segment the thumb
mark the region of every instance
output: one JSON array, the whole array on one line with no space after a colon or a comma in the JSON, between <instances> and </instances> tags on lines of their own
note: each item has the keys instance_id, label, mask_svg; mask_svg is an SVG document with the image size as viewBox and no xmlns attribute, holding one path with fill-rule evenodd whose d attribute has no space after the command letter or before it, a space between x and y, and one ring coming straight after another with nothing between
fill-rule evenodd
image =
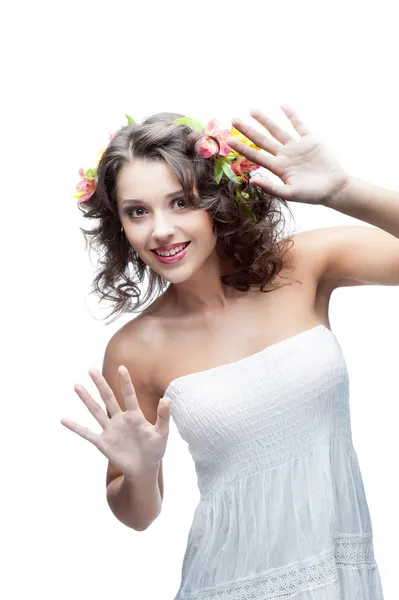
<instances>
[{"instance_id":1,"label":"thumb","mask_svg":"<svg viewBox=\"0 0 399 600\"><path fill-rule=\"evenodd\" d=\"M163 436L167 435L169 431L170 409L170 398L164 397L160 399L157 410L157 420L155 425L155 429L157 433Z\"/></svg>"}]
</instances>

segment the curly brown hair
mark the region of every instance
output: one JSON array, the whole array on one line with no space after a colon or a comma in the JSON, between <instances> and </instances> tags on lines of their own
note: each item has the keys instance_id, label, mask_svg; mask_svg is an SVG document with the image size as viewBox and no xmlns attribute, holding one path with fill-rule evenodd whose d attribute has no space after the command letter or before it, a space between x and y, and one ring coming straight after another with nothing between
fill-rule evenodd
<instances>
[{"instance_id":1,"label":"curly brown hair","mask_svg":"<svg viewBox=\"0 0 399 600\"><path fill-rule=\"evenodd\" d=\"M136 158L164 161L181 182L186 203L190 208L206 210L212 218L218 256L231 265L230 273L221 276L221 282L240 291L248 291L252 286L266 293L265 287L271 284L283 267L283 257L293 242L288 239L279 244L278 237L285 226L285 217L282 211L283 206L291 213L289 205L283 200L269 195L257 186L236 183L225 177L217 184L214 178L214 158L205 159L199 156L195 148L196 143L203 134L194 131L185 124L178 124L173 121L183 115L175 113L159 113L148 118L140 124L130 124L119 130L106 149L98 165L96 190L88 201L78 203L85 218L97 220L98 225L90 229L80 228L87 244L99 254L99 267L92 286L92 292L100 295L100 301L109 300L114 307L109 316L116 318L126 312L140 311L163 293L171 284L145 264L129 243L121 226L116 199L118 174L123 166L130 163ZM245 190L247 209L236 199L236 194ZM248 215L248 207L252 212L252 217ZM195 184L198 194L193 193ZM147 285L142 288L147 277Z\"/></svg>"}]
</instances>

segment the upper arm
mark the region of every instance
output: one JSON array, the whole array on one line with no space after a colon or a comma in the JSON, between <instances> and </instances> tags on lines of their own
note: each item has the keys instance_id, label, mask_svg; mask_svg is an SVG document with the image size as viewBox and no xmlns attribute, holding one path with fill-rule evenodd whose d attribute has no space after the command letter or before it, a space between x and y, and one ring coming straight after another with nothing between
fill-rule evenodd
<instances>
[{"instance_id":1,"label":"upper arm","mask_svg":"<svg viewBox=\"0 0 399 600\"><path fill-rule=\"evenodd\" d=\"M399 285L399 239L381 229L369 226L336 226L298 233L295 237L298 251L305 261L309 262L317 281L333 289L344 286L365 285Z\"/></svg>"},{"instance_id":2,"label":"upper arm","mask_svg":"<svg viewBox=\"0 0 399 600\"><path fill-rule=\"evenodd\" d=\"M155 395L147 381L148 377L142 354L134 349L131 340L126 340L126 334L119 330L110 340L107 345L105 350L102 371L104 377L111 388L119 405L124 412L126 409L120 386L120 379L117 371L120 365L124 365L128 370L136 393L139 406L145 418L154 425L157 419L157 409L159 398ZM106 476L106 487L115 479L123 474L118 468L109 461ZM163 499L164 487L163 482L162 461L161 461L158 478L161 499ZM110 418L108 410L107 413Z\"/></svg>"}]
</instances>

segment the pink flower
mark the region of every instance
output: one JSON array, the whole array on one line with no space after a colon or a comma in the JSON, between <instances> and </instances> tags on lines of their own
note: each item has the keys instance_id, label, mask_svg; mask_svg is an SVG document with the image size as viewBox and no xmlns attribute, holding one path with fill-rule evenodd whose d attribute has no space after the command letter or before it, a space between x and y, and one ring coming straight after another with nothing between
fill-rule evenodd
<instances>
[{"instance_id":1,"label":"pink flower","mask_svg":"<svg viewBox=\"0 0 399 600\"><path fill-rule=\"evenodd\" d=\"M73 196L81 202L85 202L89 200L94 193L96 188L96 184L94 178L94 173L92 169L86 172L81 168L79 170L79 174L81 178L80 182L76 186L78 193Z\"/></svg>"},{"instance_id":2,"label":"pink flower","mask_svg":"<svg viewBox=\"0 0 399 600\"><path fill-rule=\"evenodd\" d=\"M219 125L216 119L212 119L204 128L204 133L209 136L212 136L218 140L220 147L218 154L222 156L228 155L232 150L227 144L226 141L230 134L229 130L222 130Z\"/></svg>"},{"instance_id":3,"label":"pink flower","mask_svg":"<svg viewBox=\"0 0 399 600\"><path fill-rule=\"evenodd\" d=\"M230 133L228 129L224 130L220 128L216 119L213 119L205 126L204 131L205 137L202 138L197 142L196 149L202 158L209 158L217 154L221 156L226 156L233 150L227 145L226 140ZM215 141L212 137L217 139L220 147L219 150Z\"/></svg>"},{"instance_id":4,"label":"pink flower","mask_svg":"<svg viewBox=\"0 0 399 600\"><path fill-rule=\"evenodd\" d=\"M256 164L250 161L246 157L242 157L238 158L231 163L231 167L233 171L236 176L241 176L247 183L248 178L244 176L244 173L248 173L260 167Z\"/></svg>"},{"instance_id":5,"label":"pink flower","mask_svg":"<svg viewBox=\"0 0 399 600\"><path fill-rule=\"evenodd\" d=\"M218 146L214 139L208 137L204 137L197 141L196 146L196 150L199 155L203 158L209 158L217 154L218 150Z\"/></svg>"}]
</instances>

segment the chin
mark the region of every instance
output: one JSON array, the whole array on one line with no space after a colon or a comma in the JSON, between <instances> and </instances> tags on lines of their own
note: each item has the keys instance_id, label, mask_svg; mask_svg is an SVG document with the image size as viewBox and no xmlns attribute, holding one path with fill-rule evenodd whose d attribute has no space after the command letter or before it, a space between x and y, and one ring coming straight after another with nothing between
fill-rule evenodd
<instances>
[{"instance_id":1,"label":"chin","mask_svg":"<svg viewBox=\"0 0 399 600\"><path fill-rule=\"evenodd\" d=\"M179 272L176 268L176 272L172 273L171 271L163 270L158 270L157 273L170 283L173 284L178 284L183 283L187 281L192 277L193 273L191 269L181 269Z\"/></svg>"}]
</instances>

